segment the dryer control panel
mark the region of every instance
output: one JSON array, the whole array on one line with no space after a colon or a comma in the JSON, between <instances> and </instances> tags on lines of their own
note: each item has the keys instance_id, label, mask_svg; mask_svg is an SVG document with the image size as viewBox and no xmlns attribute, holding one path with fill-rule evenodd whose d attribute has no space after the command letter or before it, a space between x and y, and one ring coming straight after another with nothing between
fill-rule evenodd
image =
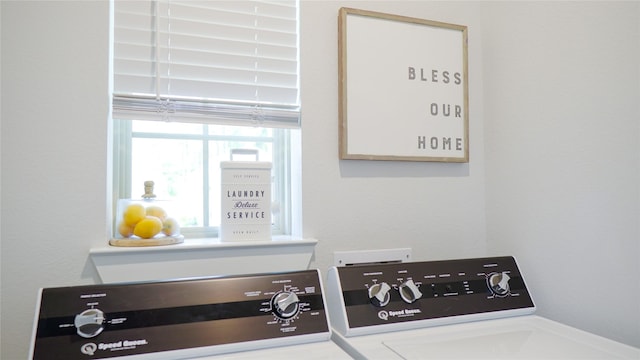
<instances>
[{"instance_id":1,"label":"dryer control panel","mask_svg":"<svg viewBox=\"0 0 640 360\"><path fill-rule=\"evenodd\" d=\"M31 348L31 359L98 359L166 352L172 359L189 358L196 356L255 349L263 347L329 340L330 334L319 270L307 270L282 273L187 279L179 280L122 284L106 284L40 289Z\"/></svg>"},{"instance_id":2,"label":"dryer control panel","mask_svg":"<svg viewBox=\"0 0 640 360\"><path fill-rule=\"evenodd\" d=\"M337 330L346 335L374 333L493 318L534 313L535 306L514 258L510 257L483 258L339 267L330 268L328 275L328 299L332 323Z\"/></svg>"}]
</instances>

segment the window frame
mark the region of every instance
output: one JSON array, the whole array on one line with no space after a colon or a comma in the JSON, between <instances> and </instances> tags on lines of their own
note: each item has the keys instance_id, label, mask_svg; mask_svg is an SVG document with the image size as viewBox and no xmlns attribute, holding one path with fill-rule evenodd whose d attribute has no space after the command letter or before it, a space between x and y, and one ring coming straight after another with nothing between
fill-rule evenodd
<instances>
[{"instance_id":1,"label":"window frame","mask_svg":"<svg viewBox=\"0 0 640 360\"><path fill-rule=\"evenodd\" d=\"M134 138L168 139L177 140L195 140L202 141L204 145L202 150L203 162L203 213L204 227L182 227L181 234L188 238L219 238L219 226L208 225L210 208L221 204L212 204L208 202L210 192L215 190L210 187L209 153L205 144L210 141L240 140L245 141L261 141L263 137L247 136L215 135L209 134L208 129L212 126L226 126L228 125L195 124L191 125L202 127L202 132L198 134L177 134L160 132L156 133L151 132L137 133L132 130L134 120L113 119L113 173L112 190L113 198L112 207L113 211L112 228L113 234L116 235L116 216L118 201L122 199L134 199L134 193L136 184L132 184L132 142ZM272 235L291 235L293 231L293 216L294 209L292 189L292 138L290 129L280 128L270 128L273 132L272 141L272 174L273 184L272 201L279 204L277 216L272 216Z\"/></svg>"}]
</instances>

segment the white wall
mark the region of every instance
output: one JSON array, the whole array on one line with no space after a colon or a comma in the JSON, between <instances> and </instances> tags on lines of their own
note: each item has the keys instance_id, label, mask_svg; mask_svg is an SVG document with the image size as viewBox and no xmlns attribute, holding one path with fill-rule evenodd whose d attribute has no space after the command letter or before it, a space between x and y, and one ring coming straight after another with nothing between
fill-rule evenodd
<instances>
[{"instance_id":1,"label":"white wall","mask_svg":"<svg viewBox=\"0 0 640 360\"><path fill-rule=\"evenodd\" d=\"M543 314L640 346L638 305L629 300L640 298L637 276L640 205L640 138L638 100L640 51L638 47L638 3L575 3L552 8L473 2L336 2L302 1L303 198L304 235L320 239L312 266L325 270L333 262L332 251L410 246L416 260L512 252L521 259ZM2 187L1 244L2 359L26 358L37 287L94 283L97 276L87 253L92 244L107 242L107 190L108 38L108 7L106 2L1 2L1 180ZM337 9L343 5L469 25L471 163L449 164L339 161L337 151Z\"/></svg>"},{"instance_id":2,"label":"white wall","mask_svg":"<svg viewBox=\"0 0 640 360\"><path fill-rule=\"evenodd\" d=\"M106 241L107 227L106 205L107 169L108 64L108 1L61 2L1 1L2 67L2 133L1 149L2 179L1 278L2 359L25 359L27 354L38 287L69 285L94 282L96 274L88 255L92 242Z\"/></svg>"},{"instance_id":3,"label":"white wall","mask_svg":"<svg viewBox=\"0 0 640 360\"><path fill-rule=\"evenodd\" d=\"M414 260L476 256L485 255L484 137L483 133L482 50L481 18L477 16L479 4L456 2L449 3L417 2L367 2L305 1L302 6L301 61L303 124L302 140L303 170L303 230L305 236L319 239L313 266L324 270L333 264L333 251L412 247ZM412 162L338 160L338 87L337 20L338 8L345 6L467 25L469 29L470 155L471 161L467 164Z\"/></svg>"},{"instance_id":4,"label":"white wall","mask_svg":"<svg viewBox=\"0 0 640 360\"><path fill-rule=\"evenodd\" d=\"M2 138L1 134L2 124L2 96L1 85L0 87L0 158L1 158ZM0 85L2 82L2 48L0 45ZM1 178L2 180L2 168L0 165L0 194L2 193ZM0 339L2 339L2 329L1 312L0 315ZM0 294L1 292L2 266L0 266ZM2 199L0 195L0 213L2 215ZM2 236L0 232L0 261L1 259L1 240ZM2 298L0 295L0 309L2 309ZM2 218L0 215L0 229L2 228ZM0 20L2 16L2 8L0 5ZM0 40L2 36L1 26L0 27ZM2 345L0 341L0 356L1 354Z\"/></svg>"},{"instance_id":5,"label":"white wall","mask_svg":"<svg viewBox=\"0 0 640 360\"><path fill-rule=\"evenodd\" d=\"M638 3L496 3L365 2L306 2L301 12L305 21L302 34L303 120L303 198L304 234L319 239L314 266L324 270L331 265L333 251L408 246L414 249L414 260L480 255L486 242L488 254L514 254L521 260L542 314L640 347L640 311L639 250L640 178L639 50ZM337 151L337 93L336 13L341 5L469 25L471 163L463 170L455 165L339 161Z\"/></svg>"},{"instance_id":6,"label":"white wall","mask_svg":"<svg viewBox=\"0 0 640 360\"><path fill-rule=\"evenodd\" d=\"M509 253L517 255L533 290L541 314L597 333L640 346L640 231L638 217L640 213L640 80L639 2L571 2L563 3L535 2L525 4L501 3L486 7L483 38L484 65L487 239L490 253Z\"/></svg>"}]
</instances>

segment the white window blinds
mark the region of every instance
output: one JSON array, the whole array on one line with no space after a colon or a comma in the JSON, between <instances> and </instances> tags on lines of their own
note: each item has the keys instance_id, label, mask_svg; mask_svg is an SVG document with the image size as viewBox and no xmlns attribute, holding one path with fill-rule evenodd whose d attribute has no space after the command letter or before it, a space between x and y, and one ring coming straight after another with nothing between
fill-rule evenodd
<instances>
[{"instance_id":1,"label":"white window blinds","mask_svg":"<svg viewBox=\"0 0 640 360\"><path fill-rule=\"evenodd\" d=\"M297 1L183 1L176 0L138 1L116 0L114 4L114 84L113 107L114 118L145 120L171 120L189 122L236 124L247 124L277 127L299 127L298 32L298 16Z\"/></svg>"}]
</instances>

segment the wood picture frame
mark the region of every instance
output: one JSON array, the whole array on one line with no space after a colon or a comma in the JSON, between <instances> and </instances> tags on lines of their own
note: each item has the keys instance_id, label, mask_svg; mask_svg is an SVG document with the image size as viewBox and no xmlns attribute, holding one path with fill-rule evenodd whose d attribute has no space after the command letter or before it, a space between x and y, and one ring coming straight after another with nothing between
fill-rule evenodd
<instances>
[{"instance_id":1,"label":"wood picture frame","mask_svg":"<svg viewBox=\"0 0 640 360\"><path fill-rule=\"evenodd\" d=\"M339 40L339 154L341 159L452 162L469 162L468 97L468 69L467 30L466 26L350 8L340 8L338 28Z\"/></svg>"}]
</instances>

